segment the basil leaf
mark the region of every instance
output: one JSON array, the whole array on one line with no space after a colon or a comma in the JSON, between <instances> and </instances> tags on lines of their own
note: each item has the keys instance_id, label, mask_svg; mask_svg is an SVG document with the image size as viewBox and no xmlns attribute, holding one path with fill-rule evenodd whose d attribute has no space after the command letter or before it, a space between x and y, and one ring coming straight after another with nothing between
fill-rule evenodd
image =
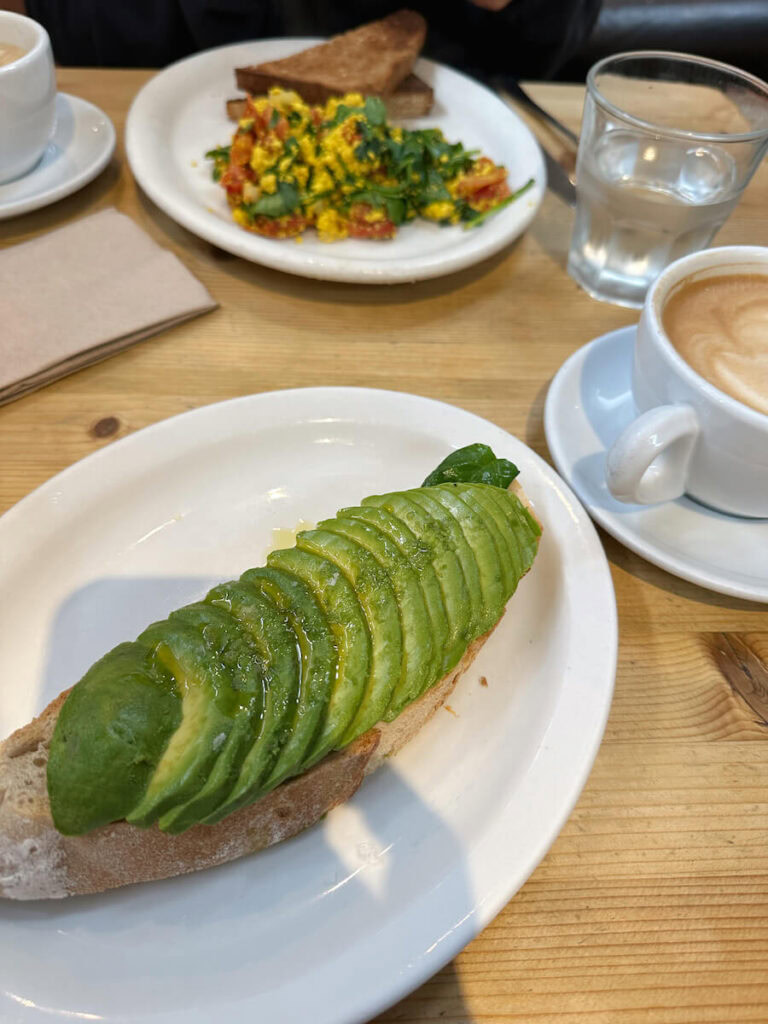
<instances>
[{"instance_id":1,"label":"basil leaf","mask_svg":"<svg viewBox=\"0 0 768 1024\"><path fill-rule=\"evenodd\" d=\"M508 460L497 458L490 447L481 443L475 443L456 450L446 457L424 481L422 487L434 486L441 483L460 482L479 482L506 489L519 472L518 468Z\"/></svg>"}]
</instances>

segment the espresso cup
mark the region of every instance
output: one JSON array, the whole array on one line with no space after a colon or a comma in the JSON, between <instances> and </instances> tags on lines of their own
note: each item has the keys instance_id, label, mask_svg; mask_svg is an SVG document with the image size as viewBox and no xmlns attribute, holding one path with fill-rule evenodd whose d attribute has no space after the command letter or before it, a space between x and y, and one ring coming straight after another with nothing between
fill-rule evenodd
<instances>
[{"instance_id":1,"label":"espresso cup","mask_svg":"<svg viewBox=\"0 0 768 1024\"><path fill-rule=\"evenodd\" d=\"M50 139L54 125L56 86L50 40L44 28L32 19L8 11L0 11L0 40L25 52L10 63L0 65L0 185L27 173L40 159Z\"/></svg>"},{"instance_id":2,"label":"espresso cup","mask_svg":"<svg viewBox=\"0 0 768 1024\"><path fill-rule=\"evenodd\" d=\"M608 452L605 475L610 493L621 502L651 504L672 500L685 494L718 511L746 517L768 517L768 416L718 388L692 369L673 345L663 326L664 304L681 283L737 274L764 274L768 288L768 247L732 246L705 250L682 258L667 267L649 289L637 329L632 378L633 399L639 415L622 433Z\"/></svg>"}]
</instances>

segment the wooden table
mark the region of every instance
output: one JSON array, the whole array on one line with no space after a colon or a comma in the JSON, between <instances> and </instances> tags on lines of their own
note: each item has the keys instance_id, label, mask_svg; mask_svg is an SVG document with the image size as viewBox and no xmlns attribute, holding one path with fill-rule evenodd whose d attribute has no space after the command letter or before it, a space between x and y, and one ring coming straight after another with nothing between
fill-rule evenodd
<instances>
[{"instance_id":1,"label":"wooden table","mask_svg":"<svg viewBox=\"0 0 768 1024\"><path fill-rule=\"evenodd\" d=\"M621 633L616 695L602 748L585 791L562 833L536 872L498 918L449 967L379 1019L383 1021L636 1023L768 1022L768 608L716 595L658 570L603 534L618 599ZM227 256L165 218L135 187L121 145L128 103L149 75L140 71L60 71L60 88L98 103L113 119L120 139L114 161L103 175L80 193L47 209L0 225L1 244L14 244L106 206L117 205L162 245L173 249L222 305L218 311L149 340L103 363L0 409L0 513L70 463L126 434L183 410L252 392L320 384L361 385L415 392L461 406L499 424L548 459L541 416L548 383L565 358L595 335L636 321L635 313L590 300L564 270L572 213L549 194L534 225L518 243L482 266L437 281L387 288L320 283L292 277ZM768 164L758 174L719 240L768 245ZM574 129L580 118L582 90L576 86L536 85L531 93ZM732 656L719 666L712 653L726 634Z\"/></svg>"}]
</instances>

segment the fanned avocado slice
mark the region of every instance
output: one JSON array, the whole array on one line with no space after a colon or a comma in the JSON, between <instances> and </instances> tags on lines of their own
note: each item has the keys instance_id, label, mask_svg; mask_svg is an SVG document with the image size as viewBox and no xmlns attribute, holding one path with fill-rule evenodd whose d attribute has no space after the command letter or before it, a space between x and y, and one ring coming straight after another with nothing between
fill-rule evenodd
<instances>
[{"instance_id":1,"label":"fanned avocado slice","mask_svg":"<svg viewBox=\"0 0 768 1024\"><path fill-rule=\"evenodd\" d=\"M505 567L501 560L506 558L506 552L499 549L491 531L488 514L481 508L474 507L460 496L451 485L444 484L428 489L427 493L446 508L459 525L476 560L481 581L483 615L478 628L484 632L497 621L506 602L506 588L504 580Z\"/></svg>"},{"instance_id":2,"label":"fanned avocado slice","mask_svg":"<svg viewBox=\"0 0 768 1024\"><path fill-rule=\"evenodd\" d=\"M203 821L209 825L256 799L269 788L267 780L290 734L300 689L300 667L296 636L275 604L258 588L241 580L218 585L207 596L206 601L226 609L250 632L263 658L264 703L256 736L244 757L237 778L230 791Z\"/></svg>"},{"instance_id":3,"label":"fanned avocado slice","mask_svg":"<svg viewBox=\"0 0 768 1024\"><path fill-rule=\"evenodd\" d=\"M264 659L251 634L229 611L206 601L183 607L169 616L170 621L182 622L199 630L208 649L210 658L218 663L227 674L238 701L233 725L204 786L187 802L166 812L157 823L162 830L174 834L181 833L215 810L230 792L238 776L246 753L253 744L256 726L264 707Z\"/></svg>"},{"instance_id":4,"label":"fanned avocado slice","mask_svg":"<svg viewBox=\"0 0 768 1024\"><path fill-rule=\"evenodd\" d=\"M529 569L534 559L538 549L538 539L541 534L541 529L539 524L516 495L509 491L493 488L487 493L497 504L509 524L509 531L508 536L511 544L516 543L520 554L521 564L521 575Z\"/></svg>"},{"instance_id":5,"label":"fanned avocado slice","mask_svg":"<svg viewBox=\"0 0 768 1024\"><path fill-rule=\"evenodd\" d=\"M69 695L59 712L49 750L47 783L52 817L57 830L66 835L80 835L113 821L123 819L140 801L171 737L181 723L182 703L171 674L155 664L152 651L142 644L133 642L120 644L93 665Z\"/></svg>"},{"instance_id":6,"label":"fanned avocado slice","mask_svg":"<svg viewBox=\"0 0 768 1024\"><path fill-rule=\"evenodd\" d=\"M226 672L213 660L199 630L179 621L166 620L150 625L136 641L152 649L157 663L173 676L182 701L182 717L153 773L142 799L126 818L129 823L146 828L169 810L187 801L205 785L211 769L231 731L238 706Z\"/></svg>"},{"instance_id":7,"label":"fanned avocado slice","mask_svg":"<svg viewBox=\"0 0 768 1024\"><path fill-rule=\"evenodd\" d=\"M415 572L393 541L370 524L360 519L340 516L335 519L326 520L318 524L319 528L345 536L359 544L371 554L386 573L393 588L399 613L403 648L399 677L384 715L386 721L396 717L404 706L426 689L434 673L436 657L430 631L430 623L422 592Z\"/></svg>"},{"instance_id":8,"label":"fanned avocado slice","mask_svg":"<svg viewBox=\"0 0 768 1024\"><path fill-rule=\"evenodd\" d=\"M328 732L323 727L329 705L337 664L337 650L328 622L317 600L308 586L296 577L278 569L265 567L250 570L243 574L242 580L261 590L271 599L286 618L297 637L301 666L301 684L299 700L294 717L293 731L284 746L268 780L271 785L292 774L302 771L331 750Z\"/></svg>"},{"instance_id":9,"label":"fanned avocado slice","mask_svg":"<svg viewBox=\"0 0 768 1024\"><path fill-rule=\"evenodd\" d=\"M404 522L417 538L419 543L430 550L432 563L440 586L449 627L449 635L444 648L443 675L458 662L466 649L471 621L469 596L464 575L458 558L451 545L451 539L445 528L410 498L410 492L395 492L388 494L367 497L362 503L364 507L381 507Z\"/></svg>"},{"instance_id":10,"label":"fanned avocado slice","mask_svg":"<svg viewBox=\"0 0 768 1024\"><path fill-rule=\"evenodd\" d=\"M515 536L510 529L510 523L501 506L496 500L492 492L498 488L474 485L452 484L465 502L479 509L486 517L486 524L492 533L499 549L503 554L504 581L507 598L513 593L524 570L520 549Z\"/></svg>"},{"instance_id":11,"label":"fanned avocado slice","mask_svg":"<svg viewBox=\"0 0 768 1024\"><path fill-rule=\"evenodd\" d=\"M342 740L346 743L362 734L382 719L390 703L400 676L403 650L403 643L399 612L394 590L388 574L366 548L348 537L324 529L314 529L300 532L297 537L298 548L327 559L336 565L349 581L365 616L371 643L371 660L369 680L360 705Z\"/></svg>"},{"instance_id":12,"label":"fanned avocado slice","mask_svg":"<svg viewBox=\"0 0 768 1024\"><path fill-rule=\"evenodd\" d=\"M416 536L404 521L383 507L362 506L342 509L338 514L339 518L353 518L363 520L394 542L415 574L421 590L429 618L430 632L433 642L434 664L425 689L441 678L445 671L444 652L449 641L450 630L440 584L432 563L433 552L431 547L418 541Z\"/></svg>"},{"instance_id":13,"label":"fanned avocado slice","mask_svg":"<svg viewBox=\"0 0 768 1024\"><path fill-rule=\"evenodd\" d=\"M361 703L369 677L371 660L371 642L366 623L356 595L349 582L336 565L325 558L297 548L272 551L267 558L269 567L278 568L296 577L310 587L326 617L335 641L338 656L337 669L324 726L323 744L328 744L327 749L335 749L343 745L343 738Z\"/></svg>"}]
</instances>

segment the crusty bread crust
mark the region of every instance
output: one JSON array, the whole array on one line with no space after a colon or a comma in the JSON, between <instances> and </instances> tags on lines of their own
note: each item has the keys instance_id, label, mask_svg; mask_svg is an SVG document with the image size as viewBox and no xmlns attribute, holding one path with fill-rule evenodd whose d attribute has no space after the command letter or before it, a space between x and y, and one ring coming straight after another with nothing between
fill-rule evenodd
<instances>
[{"instance_id":1,"label":"crusty bread crust","mask_svg":"<svg viewBox=\"0 0 768 1024\"><path fill-rule=\"evenodd\" d=\"M275 844L318 822L333 807L351 797L365 778L412 737L441 706L489 634L472 642L459 665L390 723L381 723L344 749L329 756L302 775L284 783L252 805L234 813L213 826L197 826L178 836L168 835L155 828L141 829L121 821L78 837L63 836L54 829L48 802L46 780L47 752L57 717L68 691L60 695L35 720L12 734L0 747L0 896L23 900L61 897L98 892L124 885L170 877L218 865Z\"/></svg>"},{"instance_id":2,"label":"crusty bread crust","mask_svg":"<svg viewBox=\"0 0 768 1024\"><path fill-rule=\"evenodd\" d=\"M363 779L412 738L443 704L493 630L471 642L459 664L391 722L378 724L343 750L333 753L302 775L285 782L253 804L233 813L214 826L197 826L180 835L167 835L155 827L144 830L121 821L76 838L61 835L54 827L48 803L46 773L48 748L58 714L69 690L59 695L37 718L0 743L0 897L27 900L90 894L129 884L166 878L219 865L265 848L290 837L318 822L327 812L353 795ZM537 519L517 480L509 487Z\"/></svg>"},{"instance_id":3,"label":"crusty bread crust","mask_svg":"<svg viewBox=\"0 0 768 1024\"><path fill-rule=\"evenodd\" d=\"M334 37L328 41L283 59L255 66L236 69L236 79L238 87L252 94L264 93L273 84L297 90L307 103L319 103L331 96L353 91L382 96L393 92L410 71L424 43L426 35L426 23L421 15L413 11L401 10L381 19Z\"/></svg>"}]
</instances>

